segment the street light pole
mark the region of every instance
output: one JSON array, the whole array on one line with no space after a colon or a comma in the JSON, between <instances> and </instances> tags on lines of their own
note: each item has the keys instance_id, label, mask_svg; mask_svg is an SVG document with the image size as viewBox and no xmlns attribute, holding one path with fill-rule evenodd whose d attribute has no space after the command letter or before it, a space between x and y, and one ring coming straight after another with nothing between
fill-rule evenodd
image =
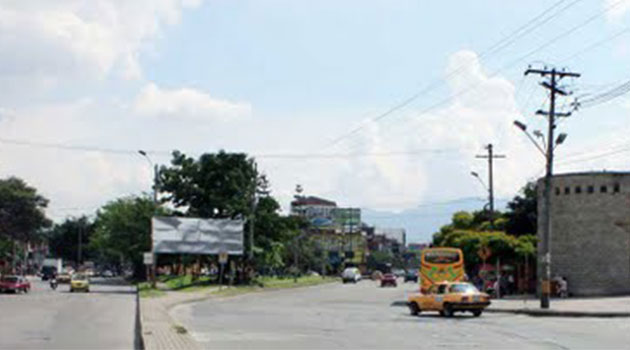
<instances>
[{"instance_id":1,"label":"street light pole","mask_svg":"<svg viewBox=\"0 0 630 350\"><path fill-rule=\"evenodd\" d=\"M153 202L157 212L158 200L158 192L159 174L158 165L153 163L145 150L138 150L138 153L144 157L148 162L154 172L153 181ZM153 252L153 238L152 234L154 229L151 227L150 247L150 251L153 255L152 264L147 266L147 279L150 279L153 287L155 287L156 281L155 277L156 264L156 260L155 255Z\"/></svg>"},{"instance_id":2,"label":"street light pole","mask_svg":"<svg viewBox=\"0 0 630 350\"><path fill-rule=\"evenodd\" d=\"M541 283L540 307L547 310L550 306L551 282L551 193L553 170L553 162L555 145L563 142L567 134L561 134L557 140L554 140L554 131L556 126L555 117L568 117L572 113L556 113L555 106L557 94L564 95L568 94L557 86L558 81L564 77L580 77L580 74L571 72L559 71L554 68L550 70L546 69L532 69L530 68L526 70L525 75L532 74L537 74L543 77L550 75L550 81L540 84L550 91L550 104L548 112L540 110L535 113L548 116L548 128L546 150L545 154L546 162L546 171L544 179L542 216L540 221L542 226L542 231L543 235L541 244L542 248L542 256L541 263L543 271L543 278ZM526 131L525 125L519 122L515 122L515 125L525 132L532 139Z\"/></svg>"}]
</instances>

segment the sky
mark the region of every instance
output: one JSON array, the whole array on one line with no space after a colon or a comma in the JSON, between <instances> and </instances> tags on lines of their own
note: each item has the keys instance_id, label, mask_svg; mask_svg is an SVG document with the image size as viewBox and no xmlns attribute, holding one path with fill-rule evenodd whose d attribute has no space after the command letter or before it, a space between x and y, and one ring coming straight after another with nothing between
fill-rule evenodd
<instances>
[{"instance_id":1,"label":"sky","mask_svg":"<svg viewBox=\"0 0 630 350\"><path fill-rule=\"evenodd\" d=\"M50 200L47 214L56 221L93 212L112 199L151 191L152 167L136 150L146 150L153 164L168 164L173 149L195 156L220 150L246 152L256 158L260 171L266 174L286 214L297 183L309 194L335 200L339 205L364 208L367 223L406 228L409 241L426 241L459 208L471 210L483 207L486 190L469 172L478 172L487 185L487 163L476 158L490 142L506 158L495 161L495 186L499 207L516 194L522 186L544 174L544 159L528 138L511 123L517 119L527 123L529 130L545 130L545 119L534 112L549 107L540 76L522 74L530 66L535 68L554 67L583 74L580 78L563 78L562 87L573 94L557 102L561 110L568 110L575 99L587 101L630 80L630 0L435 1L157 0L28 0L0 0L0 177L20 176ZM569 136L556 150L555 172L628 170L630 119L630 98L622 96L606 103L586 104L560 123L557 130Z\"/></svg>"}]
</instances>

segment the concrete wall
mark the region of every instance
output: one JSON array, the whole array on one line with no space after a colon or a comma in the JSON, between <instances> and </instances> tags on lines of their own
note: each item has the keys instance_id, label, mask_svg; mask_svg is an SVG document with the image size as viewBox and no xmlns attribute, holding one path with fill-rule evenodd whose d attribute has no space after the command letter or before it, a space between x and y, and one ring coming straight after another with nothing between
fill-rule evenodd
<instances>
[{"instance_id":1,"label":"concrete wall","mask_svg":"<svg viewBox=\"0 0 630 350\"><path fill-rule=\"evenodd\" d=\"M563 276L567 278L569 286L569 292L575 295L609 295L630 293L630 173L606 173L598 172L555 175L552 182L551 209L552 226L551 237L551 246L552 276ZM540 179L538 186L539 190L538 209L539 213L538 238L542 241L542 226L540 222L543 201L542 194L543 183ZM539 266L541 266L541 248L539 243ZM539 279L543 272L539 270Z\"/></svg>"}]
</instances>

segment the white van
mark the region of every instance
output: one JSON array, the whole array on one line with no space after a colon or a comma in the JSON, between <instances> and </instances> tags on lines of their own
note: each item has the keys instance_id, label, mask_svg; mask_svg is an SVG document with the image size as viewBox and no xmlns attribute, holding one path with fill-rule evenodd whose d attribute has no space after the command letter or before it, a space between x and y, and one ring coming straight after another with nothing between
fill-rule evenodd
<instances>
[{"instance_id":1,"label":"white van","mask_svg":"<svg viewBox=\"0 0 630 350\"><path fill-rule=\"evenodd\" d=\"M359 269L355 267L349 267L345 269L344 270L342 274L342 279L343 283L344 283L350 282L355 283L362 279L361 278L361 273Z\"/></svg>"}]
</instances>

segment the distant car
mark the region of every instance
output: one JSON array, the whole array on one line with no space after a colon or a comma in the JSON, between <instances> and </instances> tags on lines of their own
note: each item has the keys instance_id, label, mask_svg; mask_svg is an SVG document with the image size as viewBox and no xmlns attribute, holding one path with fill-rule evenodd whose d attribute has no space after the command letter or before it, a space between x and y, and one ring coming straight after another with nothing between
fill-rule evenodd
<instances>
[{"instance_id":1,"label":"distant car","mask_svg":"<svg viewBox=\"0 0 630 350\"><path fill-rule=\"evenodd\" d=\"M343 283L349 283L347 282L356 283L361 280L361 273L359 269L355 267L351 267L345 269L342 274L342 279Z\"/></svg>"},{"instance_id":2,"label":"distant car","mask_svg":"<svg viewBox=\"0 0 630 350\"><path fill-rule=\"evenodd\" d=\"M114 275L112 271L110 270L104 270L101 274L102 277L109 278L114 277Z\"/></svg>"},{"instance_id":3,"label":"distant car","mask_svg":"<svg viewBox=\"0 0 630 350\"><path fill-rule=\"evenodd\" d=\"M405 275L405 270L401 269L393 269L392 272L396 277L404 277Z\"/></svg>"},{"instance_id":4,"label":"distant car","mask_svg":"<svg viewBox=\"0 0 630 350\"><path fill-rule=\"evenodd\" d=\"M375 270L371 275L372 280L377 281L382 279L383 275L381 271Z\"/></svg>"},{"instance_id":5,"label":"distant car","mask_svg":"<svg viewBox=\"0 0 630 350\"><path fill-rule=\"evenodd\" d=\"M418 281L418 271L416 270L408 270L405 274L404 278L404 282L412 281L413 282L417 283Z\"/></svg>"},{"instance_id":6,"label":"distant car","mask_svg":"<svg viewBox=\"0 0 630 350\"><path fill-rule=\"evenodd\" d=\"M77 273L72 276L70 283L70 292L81 291L89 292L89 280L87 274Z\"/></svg>"},{"instance_id":7,"label":"distant car","mask_svg":"<svg viewBox=\"0 0 630 350\"><path fill-rule=\"evenodd\" d=\"M71 276L69 272L65 271L57 275L56 280L57 278L57 283L64 284L70 283L71 279Z\"/></svg>"},{"instance_id":8,"label":"distant car","mask_svg":"<svg viewBox=\"0 0 630 350\"><path fill-rule=\"evenodd\" d=\"M8 275L3 277L0 280L0 292L12 292L16 293L21 292L28 293L31 287L30 283L25 277L19 276Z\"/></svg>"},{"instance_id":9,"label":"distant car","mask_svg":"<svg viewBox=\"0 0 630 350\"><path fill-rule=\"evenodd\" d=\"M412 315L416 315L425 311L438 311L442 316L451 317L456 312L470 312L476 317L480 316L485 308L490 304L490 298L488 294L478 291L474 285L466 282L444 282L439 284L433 285L428 289L427 293L423 293L413 294L408 297L408 306Z\"/></svg>"},{"instance_id":10,"label":"distant car","mask_svg":"<svg viewBox=\"0 0 630 350\"><path fill-rule=\"evenodd\" d=\"M380 286L383 287L389 286L396 287L397 287L397 284L396 277L394 274L390 273L385 273L381 279L381 283Z\"/></svg>"}]
</instances>

